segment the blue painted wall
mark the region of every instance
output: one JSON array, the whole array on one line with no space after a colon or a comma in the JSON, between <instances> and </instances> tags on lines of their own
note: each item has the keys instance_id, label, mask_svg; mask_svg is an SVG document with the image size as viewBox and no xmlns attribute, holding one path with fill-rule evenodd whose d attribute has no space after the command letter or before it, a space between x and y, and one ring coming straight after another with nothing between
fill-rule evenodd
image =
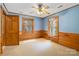
<instances>
[{"instance_id":1,"label":"blue painted wall","mask_svg":"<svg viewBox=\"0 0 79 59\"><path fill-rule=\"evenodd\" d=\"M35 17L34 20L35 26L34 27L35 31L40 30L48 30L48 19L47 18L43 18Z\"/></svg>"},{"instance_id":2,"label":"blue painted wall","mask_svg":"<svg viewBox=\"0 0 79 59\"><path fill-rule=\"evenodd\" d=\"M35 31L42 30L42 18L36 17L34 19L34 29Z\"/></svg>"},{"instance_id":3,"label":"blue painted wall","mask_svg":"<svg viewBox=\"0 0 79 59\"><path fill-rule=\"evenodd\" d=\"M62 12L64 13L60 13L59 16L59 30L60 32L64 32L77 33L79 34L79 6L78 6L76 7L75 7L65 11Z\"/></svg>"},{"instance_id":4,"label":"blue painted wall","mask_svg":"<svg viewBox=\"0 0 79 59\"><path fill-rule=\"evenodd\" d=\"M53 16L59 16L59 30L60 32L77 33L79 34L79 6L76 6L76 7L70 8L71 9L65 10L66 11L61 12L48 17L47 18L53 17ZM46 30L46 26L44 27L44 30ZM45 20L46 22L47 20ZM45 18L46 19L46 18Z\"/></svg>"},{"instance_id":5,"label":"blue painted wall","mask_svg":"<svg viewBox=\"0 0 79 59\"><path fill-rule=\"evenodd\" d=\"M47 31L48 29L48 19L45 17L46 18L42 18L42 24L43 22L42 26L42 29Z\"/></svg>"}]
</instances>

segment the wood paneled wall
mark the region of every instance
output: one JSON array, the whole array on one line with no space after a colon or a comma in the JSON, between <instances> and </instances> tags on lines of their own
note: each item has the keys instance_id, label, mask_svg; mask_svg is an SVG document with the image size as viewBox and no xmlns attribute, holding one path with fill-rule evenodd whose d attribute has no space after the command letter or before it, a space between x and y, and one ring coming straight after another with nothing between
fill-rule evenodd
<instances>
[{"instance_id":1,"label":"wood paneled wall","mask_svg":"<svg viewBox=\"0 0 79 59\"><path fill-rule=\"evenodd\" d=\"M59 32L59 36L56 36L44 35L49 38L49 40L53 41L57 43L65 46L68 47L72 48L79 51L79 34L71 33Z\"/></svg>"},{"instance_id":2,"label":"wood paneled wall","mask_svg":"<svg viewBox=\"0 0 79 59\"><path fill-rule=\"evenodd\" d=\"M1 7L0 5L0 19L1 17L0 22L0 55L3 51L1 50L3 50L3 46L8 45L18 45L19 43L19 16L7 16L4 12L4 11ZM11 22L10 23L10 21L11 21Z\"/></svg>"},{"instance_id":3,"label":"wood paneled wall","mask_svg":"<svg viewBox=\"0 0 79 59\"><path fill-rule=\"evenodd\" d=\"M2 15L2 39L3 43L2 44L4 47L5 43L5 24L6 26L5 21L5 17L6 15L3 10Z\"/></svg>"},{"instance_id":4,"label":"wood paneled wall","mask_svg":"<svg viewBox=\"0 0 79 59\"><path fill-rule=\"evenodd\" d=\"M0 7L0 55L2 50L1 43L1 5Z\"/></svg>"},{"instance_id":5,"label":"wood paneled wall","mask_svg":"<svg viewBox=\"0 0 79 59\"><path fill-rule=\"evenodd\" d=\"M3 43L2 38L2 11L3 13L2 8L0 5L0 55L2 52L2 41Z\"/></svg>"},{"instance_id":6,"label":"wood paneled wall","mask_svg":"<svg viewBox=\"0 0 79 59\"><path fill-rule=\"evenodd\" d=\"M59 32L59 36L52 36L48 35L49 40L53 41L57 43L65 46L68 47L72 48L79 51L79 34L71 33Z\"/></svg>"},{"instance_id":7,"label":"wood paneled wall","mask_svg":"<svg viewBox=\"0 0 79 59\"><path fill-rule=\"evenodd\" d=\"M40 38L40 31L33 31L35 32L27 33L19 32L21 33L20 36L19 36L21 41L24 40L36 38Z\"/></svg>"},{"instance_id":8,"label":"wood paneled wall","mask_svg":"<svg viewBox=\"0 0 79 59\"><path fill-rule=\"evenodd\" d=\"M19 43L19 16L6 16L6 20L5 23L6 21L5 30L5 44L6 46L13 45L18 45Z\"/></svg>"},{"instance_id":9,"label":"wood paneled wall","mask_svg":"<svg viewBox=\"0 0 79 59\"><path fill-rule=\"evenodd\" d=\"M38 30L40 31L34 31L31 33L25 34L21 32L20 33L19 35L21 36L19 36L21 41L24 40L36 38L48 38L48 32L43 30Z\"/></svg>"},{"instance_id":10,"label":"wood paneled wall","mask_svg":"<svg viewBox=\"0 0 79 59\"><path fill-rule=\"evenodd\" d=\"M71 33L59 32L59 44L61 44L68 47L78 50L79 50L79 34Z\"/></svg>"}]
</instances>

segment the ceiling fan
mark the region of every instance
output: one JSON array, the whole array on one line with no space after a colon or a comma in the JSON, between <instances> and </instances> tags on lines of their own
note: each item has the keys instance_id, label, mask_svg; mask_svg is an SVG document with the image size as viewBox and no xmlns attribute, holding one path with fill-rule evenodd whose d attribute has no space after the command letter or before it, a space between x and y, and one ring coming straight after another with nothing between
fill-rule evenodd
<instances>
[{"instance_id":1,"label":"ceiling fan","mask_svg":"<svg viewBox=\"0 0 79 59\"><path fill-rule=\"evenodd\" d=\"M32 8L34 8L37 14L40 15L50 14L48 11L49 6L45 5L41 3L38 3L32 6Z\"/></svg>"}]
</instances>

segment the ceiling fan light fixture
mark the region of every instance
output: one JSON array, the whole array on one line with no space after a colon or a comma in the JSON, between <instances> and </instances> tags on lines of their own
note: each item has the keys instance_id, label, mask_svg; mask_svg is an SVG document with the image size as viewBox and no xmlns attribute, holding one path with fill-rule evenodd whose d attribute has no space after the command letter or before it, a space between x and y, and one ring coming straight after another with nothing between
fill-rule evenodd
<instances>
[{"instance_id":1,"label":"ceiling fan light fixture","mask_svg":"<svg viewBox=\"0 0 79 59\"><path fill-rule=\"evenodd\" d=\"M35 6L32 7L35 8L38 15L43 15L48 14L48 9L47 11L48 8L49 7L41 3L40 3ZM37 7L38 5L38 9Z\"/></svg>"}]
</instances>

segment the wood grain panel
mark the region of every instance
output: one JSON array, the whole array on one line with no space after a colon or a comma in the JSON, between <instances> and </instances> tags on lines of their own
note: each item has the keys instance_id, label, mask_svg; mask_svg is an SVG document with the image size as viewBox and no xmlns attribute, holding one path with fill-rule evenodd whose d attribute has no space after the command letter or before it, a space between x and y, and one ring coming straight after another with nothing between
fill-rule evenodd
<instances>
[{"instance_id":1,"label":"wood grain panel","mask_svg":"<svg viewBox=\"0 0 79 59\"><path fill-rule=\"evenodd\" d=\"M1 36L0 39L0 55L2 52L2 45Z\"/></svg>"},{"instance_id":2,"label":"wood grain panel","mask_svg":"<svg viewBox=\"0 0 79 59\"><path fill-rule=\"evenodd\" d=\"M48 40L48 36L47 31L41 30L37 31L33 31L35 32L26 34L21 32L20 31L20 35L19 33L20 37L19 35L21 41L24 40L36 38L47 38Z\"/></svg>"},{"instance_id":3,"label":"wood grain panel","mask_svg":"<svg viewBox=\"0 0 79 59\"><path fill-rule=\"evenodd\" d=\"M18 45L19 43L19 17L17 16L6 16L6 29L5 27L6 32L5 39L6 37L5 41L6 39L5 45Z\"/></svg>"},{"instance_id":4,"label":"wood grain panel","mask_svg":"<svg viewBox=\"0 0 79 59\"><path fill-rule=\"evenodd\" d=\"M1 42L2 42L1 37L1 5L0 8L0 55L2 51L2 47Z\"/></svg>"},{"instance_id":5,"label":"wood grain panel","mask_svg":"<svg viewBox=\"0 0 79 59\"><path fill-rule=\"evenodd\" d=\"M0 6L0 53L4 52L2 51L4 43L6 42L4 42L5 34L5 14L2 8L2 6Z\"/></svg>"},{"instance_id":6,"label":"wood grain panel","mask_svg":"<svg viewBox=\"0 0 79 59\"><path fill-rule=\"evenodd\" d=\"M28 33L22 33L21 31L19 35L21 36L19 36L20 40L20 41L30 39L36 38L40 38L40 32L39 31L35 31L31 33L26 34Z\"/></svg>"},{"instance_id":7,"label":"wood grain panel","mask_svg":"<svg viewBox=\"0 0 79 59\"><path fill-rule=\"evenodd\" d=\"M0 55L2 52L2 45L3 47L2 42L2 9L0 5Z\"/></svg>"},{"instance_id":8,"label":"wood grain panel","mask_svg":"<svg viewBox=\"0 0 79 59\"><path fill-rule=\"evenodd\" d=\"M60 32L59 35L59 43L68 47L70 47L74 49L79 50L79 34L69 33Z\"/></svg>"},{"instance_id":9,"label":"wood grain panel","mask_svg":"<svg viewBox=\"0 0 79 59\"><path fill-rule=\"evenodd\" d=\"M2 15L2 40L3 42L2 44L4 47L5 43L5 17L6 15L3 10Z\"/></svg>"},{"instance_id":10,"label":"wood grain panel","mask_svg":"<svg viewBox=\"0 0 79 59\"><path fill-rule=\"evenodd\" d=\"M57 36L49 36L49 40L53 41L58 43L59 41L59 37Z\"/></svg>"},{"instance_id":11,"label":"wood grain panel","mask_svg":"<svg viewBox=\"0 0 79 59\"><path fill-rule=\"evenodd\" d=\"M48 31L42 30L39 31L40 34L40 38L44 38L48 39L49 38L48 35Z\"/></svg>"}]
</instances>

